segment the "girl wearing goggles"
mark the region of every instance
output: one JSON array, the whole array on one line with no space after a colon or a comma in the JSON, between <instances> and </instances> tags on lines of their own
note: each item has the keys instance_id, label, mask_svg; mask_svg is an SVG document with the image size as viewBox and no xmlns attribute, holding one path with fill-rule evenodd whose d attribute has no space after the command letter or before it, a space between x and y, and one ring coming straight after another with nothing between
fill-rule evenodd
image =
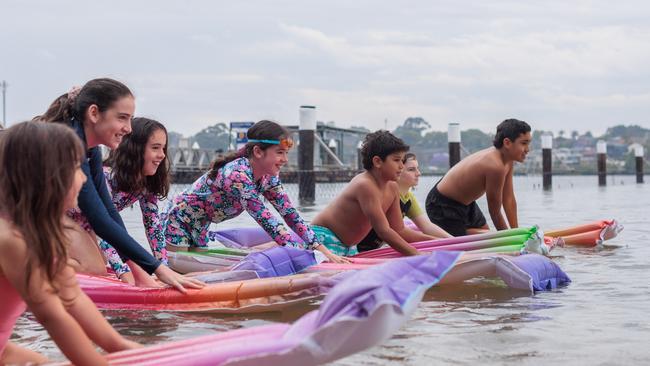
<instances>
[{"instance_id":1,"label":"girl wearing goggles","mask_svg":"<svg viewBox=\"0 0 650 366\"><path fill-rule=\"evenodd\" d=\"M278 245L290 245L320 251L331 261L345 264L348 260L331 253L326 247L317 242L315 234L311 228L301 217L292 204L279 179L279 170L287 163L289 150L293 145L289 131L275 122L262 119L248 130L248 142L242 149L214 161L209 171L171 201L165 224L165 237L168 250L206 249L210 235L208 228L211 223L217 223L239 216L243 211L247 211ZM280 214L288 226L303 239L304 244L293 241L290 232L280 221L276 219L263 202L262 196L267 199Z\"/></svg>"}]
</instances>

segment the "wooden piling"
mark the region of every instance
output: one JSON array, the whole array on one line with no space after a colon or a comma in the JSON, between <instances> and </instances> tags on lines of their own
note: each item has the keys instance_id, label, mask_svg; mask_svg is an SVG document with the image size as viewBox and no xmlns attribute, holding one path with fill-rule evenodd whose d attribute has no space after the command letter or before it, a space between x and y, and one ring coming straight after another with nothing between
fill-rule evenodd
<instances>
[{"instance_id":1,"label":"wooden piling","mask_svg":"<svg viewBox=\"0 0 650 366\"><path fill-rule=\"evenodd\" d=\"M644 183L643 162L644 154L644 150L643 146L636 146L635 149L636 171L636 183L640 184Z\"/></svg>"},{"instance_id":2,"label":"wooden piling","mask_svg":"<svg viewBox=\"0 0 650 366\"><path fill-rule=\"evenodd\" d=\"M449 156L449 167L450 169L461 160L460 149L461 138L460 129L459 123L449 123L448 128L448 134Z\"/></svg>"},{"instance_id":3,"label":"wooden piling","mask_svg":"<svg viewBox=\"0 0 650 366\"><path fill-rule=\"evenodd\" d=\"M603 140L599 140L597 143L597 158L598 178L598 182L599 186L606 186L606 177L607 173L606 171L607 149L607 143Z\"/></svg>"},{"instance_id":4,"label":"wooden piling","mask_svg":"<svg viewBox=\"0 0 650 366\"><path fill-rule=\"evenodd\" d=\"M313 205L315 202L315 184L314 161L314 136L316 128L316 106L300 106L299 137L298 165L299 171L299 199L301 205Z\"/></svg>"},{"instance_id":5,"label":"wooden piling","mask_svg":"<svg viewBox=\"0 0 650 366\"><path fill-rule=\"evenodd\" d=\"M543 181L543 190L552 190L552 148L553 136L549 134L545 134L541 136L542 140L542 159Z\"/></svg>"}]
</instances>

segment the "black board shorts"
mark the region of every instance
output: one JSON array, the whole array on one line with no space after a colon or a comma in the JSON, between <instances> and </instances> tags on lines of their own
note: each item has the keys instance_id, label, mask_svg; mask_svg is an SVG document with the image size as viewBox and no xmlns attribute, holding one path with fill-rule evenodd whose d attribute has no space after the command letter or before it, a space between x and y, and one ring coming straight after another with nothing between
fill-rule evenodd
<instances>
[{"instance_id":1,"label":"black board shorts","mask_svg":"<svg viewBox=\"0 0 650 366\"><path fill-rule=\"evenodd\" d=\"M431 222L439 226L453 236L462 236L467 234L467 228L483 228L486 224L486 219L475 201L466 205L442 195L437 189L437 183L429 193L426 199L425 206L427 214Z\"/></svg>"}]
</instances>

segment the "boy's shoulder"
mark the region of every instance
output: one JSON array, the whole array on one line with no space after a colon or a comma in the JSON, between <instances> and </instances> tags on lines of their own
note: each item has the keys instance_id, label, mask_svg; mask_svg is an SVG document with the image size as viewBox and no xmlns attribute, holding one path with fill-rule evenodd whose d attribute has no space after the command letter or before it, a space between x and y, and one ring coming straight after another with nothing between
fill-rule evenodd
<instances>
[{"instance_id":1,"label":"boy's shoulder","mask_svg":"<svg viewBox=\"0 0 650 366\"><path fill-rule=\"evenodd\" d=\"M368 172L364 171L365 172L359 174L352 179L348 184L348 190L377 190L378 186L376 182Z\"/></svg>"},{"instance_id":2,"label":"boy's shoulder","mask_svg":"<svg viewBox=\"0 0 650 366\"><path fill-rule=\"evenodd\" d=\"M501 157L501 153L498 149L494 148L487 148L489 149L481 150L475 154L479 154L479 159L475 160L478 164L474 164L474 168L482 170L487 173L490 173L507 170L511 164L504 163Z\"/></svg>"}]
</instances>

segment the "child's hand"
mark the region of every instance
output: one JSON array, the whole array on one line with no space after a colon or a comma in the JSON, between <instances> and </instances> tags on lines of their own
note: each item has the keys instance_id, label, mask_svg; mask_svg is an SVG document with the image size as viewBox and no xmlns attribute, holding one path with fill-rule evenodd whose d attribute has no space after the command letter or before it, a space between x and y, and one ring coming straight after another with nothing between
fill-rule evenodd
<instances>
[{"instance_id":1,"label":"child's hand","mask_svg":"<svg viewBox=\"0 0 650 366\"><path fill-rule=\"evenodd\" d=\"M166 266L162 264L156 269L155 273L159 280L167 284L172 286L182 293L187 293L186 287L190 288L199 289L204 287L205 283L197 279L189 277L184 276L175 272Z\"/></svg>"},{"instance_id":2,"label":"child's hand","mask_svg":"<svg viewBox=\"0 0 650 366\"><path fill-rule=\"evenodd\" d=\"M124 338L122 344L122 350L135 349L145 347L141 344Z\"/></svg>"},{"instance_id":3,"label":"child's hand","mask_svg":"<svg viewBox=\"0 0 650 366\"><path fill-rule=\"evenodd\" d=\"M337 255L330 252L329 254L325 254L329 262L335 263L346 264L352 263L350 259L346 258L347 257Z\"/></svg>"}]
</instances>

